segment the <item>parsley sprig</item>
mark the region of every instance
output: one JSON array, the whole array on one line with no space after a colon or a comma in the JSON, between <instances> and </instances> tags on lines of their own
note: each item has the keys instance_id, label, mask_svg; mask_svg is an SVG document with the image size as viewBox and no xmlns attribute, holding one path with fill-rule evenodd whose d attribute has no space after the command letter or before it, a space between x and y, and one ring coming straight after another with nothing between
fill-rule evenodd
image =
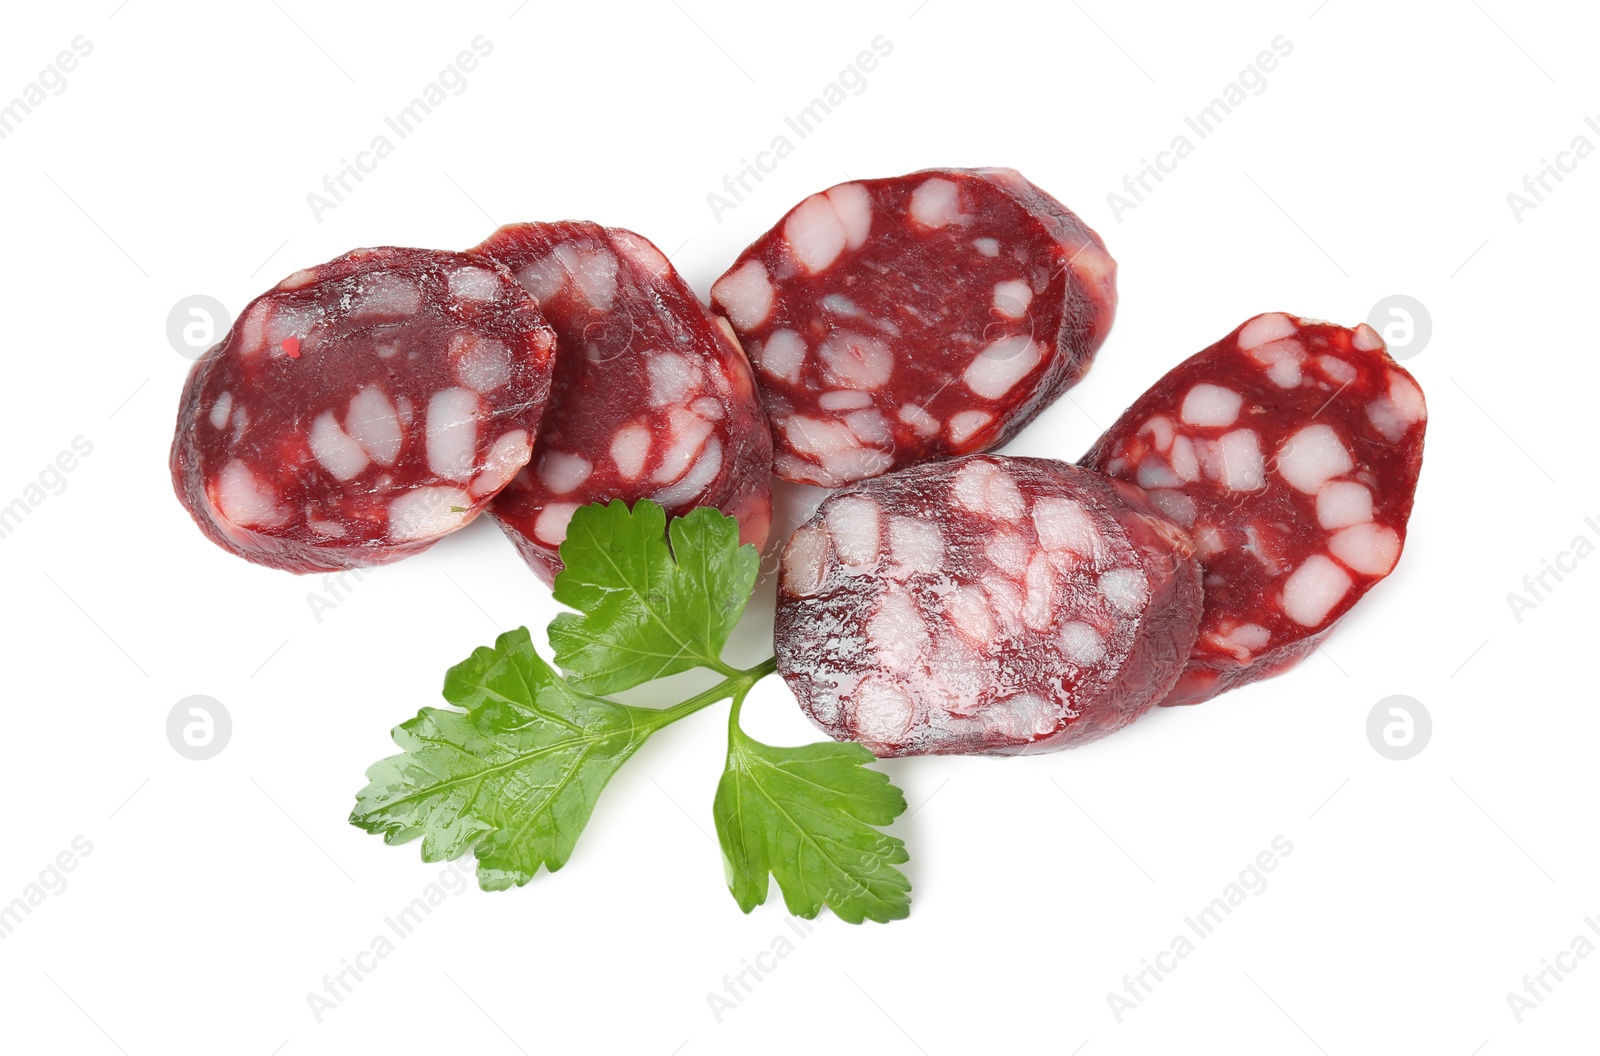
<instances>
[{"instance_id":1,"label":"parsley sprig","mask_svg":"<svg viewBox=\"0 0 1600 1056\"><path fill-rule=\"evenodd\" d=\"M754 546L738 544L738 522L710 508L670 521L656 503L614 503L580 508L570 524L553 596L574 611L558 615L547 632L560 673L539 655L526 628L509 631L447 672L443 693L451 708L425 708L391 732L402 752L372 765L350 821L394 845L421 839L422 858L430 863L474 853L480 886L489 891L525 885L543 869L552 873L567 863L606 783L655 731L713 704L730 699L727 761L712 807L731 894L746 913L766 901L774 877L790 913L813 918L825 905L847 922L900 920L909 914L910 882L895 866L908 860L903 842L880 831L907 808L904 798L861 745L826 742L795 748L769 746L746 735L738 723L742 705L755 684L776 669L775 659L737 670L721 657L756 585L759 558ZM696 668L722 675L721 682L671 707L653 708L620 703L605 696Z\"/></svg>"}]
</instances>

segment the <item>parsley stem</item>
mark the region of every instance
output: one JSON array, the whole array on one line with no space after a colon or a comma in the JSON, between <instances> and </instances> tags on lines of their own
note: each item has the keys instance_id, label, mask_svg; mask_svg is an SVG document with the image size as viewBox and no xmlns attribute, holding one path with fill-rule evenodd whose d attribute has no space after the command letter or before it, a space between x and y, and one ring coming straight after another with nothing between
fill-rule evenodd
<instances>
[{"instance_id":1,"label":"parsley stem","mask_svg":"<svg viewBox=\"0 0 1600 1056\"><path fill-rule=\"evenodd\" d=\"M723 681L676 705L657 712L659 719L654 720L652 725L659 729L721 700L733 698L735 716L738 706L749 691L761 679L776 671L776 658L772 657L748 669L742 670L726 668L729 674Z\"/></svg>"}]
</instances>

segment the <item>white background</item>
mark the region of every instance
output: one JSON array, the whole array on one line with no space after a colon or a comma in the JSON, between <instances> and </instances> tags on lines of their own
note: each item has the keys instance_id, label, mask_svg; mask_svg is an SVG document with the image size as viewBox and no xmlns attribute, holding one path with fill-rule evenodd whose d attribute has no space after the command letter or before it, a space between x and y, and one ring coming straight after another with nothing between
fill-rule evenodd
<instances>
[{"instance_id":1,"label":"white background","mask_svg":"<svg viewBox=\"0 0 1600 1056\"><path fill-rule=\"evenodd\" d=\"M0 99L9 98L82 33L94 51L0 145L6 362L0 504L11 502L80 434L94 450L1 544L6 670L0 904L18 896L80 834L94 849L0 944L0 1046L11 1052L296 1054L389 1051L712 1053L796 1051L1146 1053L1173 1051L1547 1053L1593 1048L1600 956L1587 958L1518 1024L1505 998L1600 915L1593 776L1600 726L1592 677L1600 558L1586 558L1518 622L1506 596L1581 536L1600 540L1594 459L1597 160L1586 159L1519 221L1505 198L1600 115L1592 7L1490 0L1441 3L1061 4L650 2L624 12L575 3L320 5L298 0L189 5L104 1L10 8L0 40ZM511 893L452 896L318 1024L306 1000L442 870L345 824L365 766L392 751L386 730L437 698L443 671L505 627L546 625L555 607L492 524L484 520L411 561L372 572L318 622L306 598L324 584L248 565L206 542L172 496L165 456L187 360L167 343L166 315L182 297L207 293L235 310L286 273L364 244L466 247L508 220L582 218L638 229L669 252L701 294L738 251L804 195L840 181L938 165L1012 165L1081 213L1121 262L1119 319L1091 374L1007 450L1072 459L1159 374L1257 312L1278 309L1353 325L1392 293L1426 304L1433 335L1407 359L1431 403L1426 462L1404 559L1319 652L1293 673L1194 708L1161 711L1085 750L1029 759L911 759L884 764L914 808L893 830L909 842L916 901L909 921L851 928L827 916L719 1023L706 995L791 928L778 903L744 917L725 891L708 809L723 750L720 707L664 732L611 785L567 869ZM305 199L481 33L494 52L320 223ZM1106 999L1281 834L1294 848L1253 895L1119 1023ZM1116 218L1106 198L1281 34L1294 50L1140 205ZM715 219L706 198L881 34L893 52L734 209ZM191 693L217 697L232 715L232 742L209 762L183 759L166 740L167 712ZM1368 744L1367 713L1391 693L1423 701L1435 730L1420 756L1395 763ZM745 709L754 734L794 745L817 737L776 678ZM759 660L771 604L764 596L737 639L737 661ZM785 491L781 532L816 498Z\"/></svg>"}]
</instances>

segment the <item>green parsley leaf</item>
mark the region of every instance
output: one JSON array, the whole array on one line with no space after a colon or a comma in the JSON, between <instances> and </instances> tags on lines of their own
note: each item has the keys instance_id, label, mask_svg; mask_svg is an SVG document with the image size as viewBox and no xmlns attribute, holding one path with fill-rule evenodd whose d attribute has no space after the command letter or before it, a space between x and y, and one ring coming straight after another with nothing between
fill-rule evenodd
<instances>
[{"instance_id":1,"label":"green parsley leaf","mask_svg":"<svg viewBox=\"0 0 1600 1056\"><path fill-rule=\"evenodd\" d=\"M427 862L455 859L470 849L477 854L479 886L489 891L527 884L543 866L553 873L565 864L607 781L653 732L673 719L673 713L625 706L577 692L537 655L526 627L502 634L493 648L482 647L447 673L443 695L463 711L427 708L391 732L403 752L372 765L349 821L394 846L422 836L422 858Z\"/></svg>"},{"instance_id":2,"label":"green parsley leaf","mask_svg":"<svg viewBox=\"0 0 1600 1056\"><path fill-rule=\"evenodd\" d=\"M558 616L548 630L555 657L573 685L594 693L611 693L696 667L734 674L721 660L722 651L754 588L760 561L755 546L738 544L738 521L707 507L672 520L669 533L663 508L649 500L637 503L631 512L620 500L605 506L594 504L576 510L560 552L564 567L554 583L554 599L577 611Z\"/></svg>"},{"instance_id":3,"label":"green parsley leaf","mask_svg":"<svg viewBox=\"0 0 1600 1056\"><path fill-rule=\"evenodd\" d=\"M796 748L773 747L752 739L738 728L736 715L730 723L727 765L714 797L715 822L733 896L746 914L767 899L769 872L777 879L789 912L804 918L814 917L825 904L846 923L885 922L906 918L910 907L910 882L894 865L908 861L904 843L873 828L889 824L906 809L906 800L885 774L864 768L876 757L860 744L823 742Z\"/></svg>"}]
</instances>

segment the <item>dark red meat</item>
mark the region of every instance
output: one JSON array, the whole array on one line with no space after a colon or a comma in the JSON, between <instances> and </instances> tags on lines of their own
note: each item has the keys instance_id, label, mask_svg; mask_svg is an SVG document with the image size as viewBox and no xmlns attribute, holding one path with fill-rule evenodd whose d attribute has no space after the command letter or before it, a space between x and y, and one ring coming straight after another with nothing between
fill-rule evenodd
<instances>
[{"instance_id":1,"label":"dark red meat","mask_svg":"<svg viewBox=\"0 0 1600 1056\"><path fill-rule=\"evenodd\" d=\"M475 517L527 461L548 394L556 338L510 273L488 260L464 254L398 248L357 250L326 264L297 272L247 306L225 339L194 364L182 395L170 464L177 495L206 534L221 547L260 564L303 573L385 563L423 549Z\"/></svg>"},{"instance_id":2,"label":"dark red meat","mask_svg":"<svg viewBox=\"0 0 1600 1056\"><path fill-rule=\"evenodd\" d=\"M1417 382L1387 355L1381 338L1364 323L1353 330L1278 314L1257 316L1214 345L1178 365L1129 408L1081 461L1081 465L1145 487L1159 509L1190 530L1205 570L1205 610L1198 642L1182 677L1163 704L1191 704L1281 672L1308 655L1361 596L1392 570L1401 552L1421 464L1426 410Z\"/></svg>"},{"instance_id":3,"label":"dark red meat","mask_svg":"<svg viewBox=\"0 0 1600 1056\"><path fill-rule=\"evenodd\" d=\"M1115 264L1097 235L1060 203L1010 169L948 169L842 184L807 198L744 252L712 288L713 305L730 319L753 362L776 442L775 472L784 479L834 487L919 461L994 448L1008 440L1080 377L1111 325L1115 304Z\"/></svg>"},{"instance_id":4,"label":"dark red meat","mask_svg":"<svg viewBox=\"0 0 1600 1056\"><path fill-rule=\"evenodd\" d=\"M1199 570L1187 535L1155 510L1139 489L1063 463L1038 459L975 455L909 467L832 494L788 542L782 561L774 634L779 670L813 721L836 739L856 739L881 756L970 753L1015 754L1053 750L1089 742L1131 722L1169 692L1195 640L1202 602Z\"/></svg>"},{"instance_id":5,"label":"dark red meat","mask_svg":"<svg viewBox=\"0 0 1600 1056\"><path fill-rule=\"evenodd\" d=\"M583 222L509 224L474 250L504 264L537 301L559 340L550 407L544 416L532 460L495 502L490 511L534 570L548 581L561 569L558 551L574 509L594 501L654 499L673 517L700 506L712 506L739 520L742 540L762 547L770 529L771 438L755 391L749 364L725 323L713 317L654 245L636 233Z\"/></svg>"}]
</instances>

